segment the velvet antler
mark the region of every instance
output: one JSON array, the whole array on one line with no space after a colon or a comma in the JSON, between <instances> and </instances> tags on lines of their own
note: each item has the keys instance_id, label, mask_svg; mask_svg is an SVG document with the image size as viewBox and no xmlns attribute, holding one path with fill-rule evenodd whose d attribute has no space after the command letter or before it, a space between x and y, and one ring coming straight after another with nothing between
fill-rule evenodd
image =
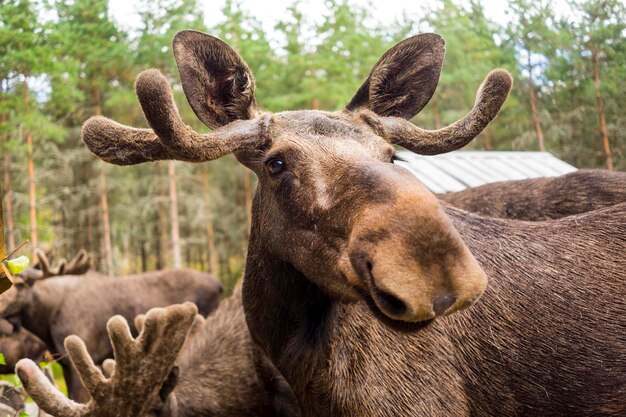
<instances>
[{"instance_id":1,"label":"velvet antler","mask_svg":"<svg viewBox=\"0 0 626 417\"><path fill-rule=\"evenodd\" d=\"M206 318L199 314L197 314L190 328L189 333L185 342L185 345L187 345L193 341L194 337L198 334L205 324ZM138 332L140 332L143 330L146 319L146 314L141 314L136 316L134 320L134 325ZM111 365L106 363L106 360L103 364L103 370L105 366L110 367ZM184 350L184 348L180 350Z\"/></svg>"},{"instance_id":2,"label":"velvet antler","mask_svg":"<svg viewBox=\"0 0 626 417\"><path fill-rule=\"evenodd\" d=\"M424 130L416 126L409 121L399 117L385 117L381 118L385 136L388 141L420 154L431 155L449 152L463 147L478 135L496 116L507 98L512 86L513 81L511 75L506 71L499 68L490 72L479 89L473 109L463 118L448 126L437 130Z\"/></svg>"},{"instance_id":3,"label":"velvet antler","mask_svg":"<svg viewBox=\"0 0 626 417\"><path fill-rule=\"evenodd\" d=\"M107 368L108 379L93 362L80 338L72 335L66 339L65 346L69 356L80 375L81 380L92 398L85 404L76 403L66 398L48 381L35 363L27 359L21 360L16 366L16 371L27 391L43 411L56 416L71 417L138 417L144 415L152 403L156 399L163 384L173 367L176 358L188 334L197 313L197 307L191 303L154 309L148 311L142 331L136 339L132 338L127 322L120 315L110 319L107 326L116 361L114 367L109 361Z\"/></svg>"},{"instance_id":4,"label":"velvet antler","mask_svg":"<svg viewBox=\"0 0 626 417\"><path fill-rule=\"evenodd\" d=\"M66 265L65 270L65 275L81 275L86 273L90 269L91 265L91 257L85 249L80 249L71 261Z\"/></svg>"},{"instance_id":5,"label":"velvet antler","mask_svg":"<svg viewBox=\"0 0 626 417\"><path fill-rule=\"evenodd\" d=\"M85 145L98 157L108 162L120 165L129 165L150 161L174 159L192 162L199 162L213 160L241 149L263 146L270 117L266 116L250 120L236 120L207 134L198 134L181 120L167 79L157 70L152 69L140 73L136 82L136 92L146 118L152 129L137 129L123 125L101 116L92 117L83 124L82 135Z\"/></svg>"},{"instance_id":6,"label":"velvet antler","mask_svg":"<svg viewBox=\"0 0 626 417\"><path fill-rule=\"evenodd\" d=\"M65 259L61 259L54 268L50 266L50 262L44 252L40 249L36 249L35 254L37 258L37 263L34 268L41 270L42 274L41 279L55 276L64 275L66 268L66 263L67 263Z\"/></svg>"}]
</instances>

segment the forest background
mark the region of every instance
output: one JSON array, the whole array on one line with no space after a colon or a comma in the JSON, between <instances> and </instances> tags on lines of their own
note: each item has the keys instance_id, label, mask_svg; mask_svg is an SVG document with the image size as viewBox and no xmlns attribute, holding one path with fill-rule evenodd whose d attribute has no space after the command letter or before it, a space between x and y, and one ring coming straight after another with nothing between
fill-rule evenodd
<instances>
[{"instance_id":1,"label":"forest background","mask_svg":"<svg viewBox=\"0 0 626 417\"><path fill-rule=\"evenodd\" d=\"M255 183L254 175L229 157L206 164L162 162L119 168L96 160L80 142L80 124L92 115L101 114L126 124L144 128L145 123L133 91L134 78L142 69L158 68L170 78L183 118L198 131L206 131L185 102L171 50L171 38L180 29L195 29L219 36L240 52L256 76L258 105L267 110L314 109L339 110L349 101L382 53L397 41L420 32L437 32L445 38L447 53L439 86L429 105L413 121L420 126L433 129L454 122L471 108L477 87L491 68L507 68L516 78L513 92L497 120L467 148L490 150L546 150L576 166L626 170L626 115L623 108L626 91L626 10L621 0L580 0L568 2L565 13L555 14L548 0L507 0L506 23L488 19L484 4L477 0L425 1L421 16L405 15L390 24L377 21L375 8L345 0L328 0L314 19L303 12L304 1L294 1L270 32L239 1L225 0L219 22L207 27L199 0L141 0L137 1L138 30L126 30L112 15L107 0L1 0L0 5L0 140L5 236L9 252L25 239L57 257L70 257L83 247L94 256L97 270L118 275L160 268L186 266L216 273L228 289L241 274L245 258L251 201Z\"/></svg>"}]
</instances>

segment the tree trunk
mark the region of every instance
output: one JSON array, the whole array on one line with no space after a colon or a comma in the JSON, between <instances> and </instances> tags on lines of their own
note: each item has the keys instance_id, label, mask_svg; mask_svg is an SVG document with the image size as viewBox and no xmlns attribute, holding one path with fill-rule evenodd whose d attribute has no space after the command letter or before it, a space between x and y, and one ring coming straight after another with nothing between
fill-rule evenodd
<instances>
[{"instance_id":1,"label":"tree trunk","mask_svg":"<svg viewBox=\"0 0 626 417\"><path fill-rule=\"evenodd\" d=\"M10 156L7 148L9 140L9 135L6 134L3 143L5 147L3 154L3 186L5 194L5 215L7 228L8 248L8 252L11 253L15 248L14 222L13 221L12 192L12 185L10 173ZM5 116L4 121L8 118ZM1 197L0 202L1 204Z\"/></svg>"},{"instance_id":2,"label":"tree trunk","mask_svg":"<svg viewBox=\"0 0 626 417\"><path fill-rule=\"evenodd\" d=\"M3 233L1 233L5 230L3 228L4 222L2 206L0 203L0 238L2 238L2 240L0 240L0 260L4 259L13 251L7 251L5 244ZM0 274L1 276L4 271L3 270Z\"/></svg>"},{"instance_id":3,"label":"tree trunk","mask_svg":"<svg viewBox=\"0 0 626 417\"><path fill-rule=\"evenodd\" d=\"M36 188L35 179L34 162L33 153L34 155L33 146L32 135L30 131L26 131L27 157L28 182L29 186L29 203L30 225L30 232L31 246L34 250L38 248L38 233L37 226L36 203ZM33 250L33 260L36 258Z\"/></svg>"},{"instance_id":4,"label":"tree trunk","mask_svg":"<svg viewBox=\"0 0 626 417\"><path fill-rule=\"evenodd\" d=\"M185 250L186 252L186 265L193 268L193 262L191 254L191 246L192 246L189 242L186 246Z\"/></svg>"},{"instance_id":5,"label":"tree trunk","mask_svg":"<svg viewBox=\"0 0 626 417\"><path fill-rule=\"evenodd\" d=\"M168 259L169 240L168 231L168 218L166 202L168 198L168 192L166 188L165 174L163 170L163 163L157 163L156 167L158 182L158 235L159 247L157 263L157 269L165 268L169 264Z\"/></svg>"},{"instance_id":6,"label":"tree trunk","mask_svg":"<svg viewBox=\"0 0 626 417\"><path fill-rule=\"evenodd\" d=\"M217 276L218 272L218 264L217 253L215 244L214 231L212 220L210 215L208 214L209 219L207 222L207 235L208 257L209 273ZM207 204L207 209L211 206L210 202L209 191L209 177L206 168L204 168L201 173L201 179L203 190L204 197Z\"/></svg>"},{"instance_id":7,"label":"tree trunk","mask_svg":"<svg viewBox=\"0 0 626 417\"><path fill-rule=\"evenodd\" d=\"M438 102L438 95L434 94L432 98L433 108L434 125L434 129L439 129L441 125L440 114L440 112Z\"/></svg>"},{"instance_id":8,"label":"tree trunk","mask_svg":"<svg viewBox=\"0 0 626 417\"><path fill-rule=\"evenodd\" d=\"M145 273L148 269L148 256L146 248L146 243L143 239L140 242L140 247L141 267L141 271Z\"/></svg>"},{"instance_id":9,"label":"tree trunk","mask_svg":"<svg viewBox=\"0 0 626 417\"><path fill-rule=\"evenodd\" d=\"M218 271L217 251L215 248L215 233L213 229L213 221L210 214L207 213L209 220L206 227L207 243L208 248L209 252L209 272L217 277ZM207 205L207 210L211 205L209 199L209 173L204 169L201 174L202 186Z\"/></svg>"},{"instance_id":10,"label":"tree trunk","mask_svg":"<svg viewBox=\"0 0 626 417\"><path fill-rule=\"evenodd\" d=\"M85 192L84 201L86 213L86 241L87 252L94 253L95 249L93 233L92 203L90 192ZM90 178L90 174L88 168L88 163L83 163L82 170L83 178Z\"/></svg>"},{"instance_id":11,"label":"tree trunk","mask_svg":"<svg viewBox=\"0 0 626 417\"><path fill-rule=\"evenodd\" d=\"M38 235L36 209L36 186L35 181L34 158L33 140L31 131L27 128L25 134L27 149L27 166L29 190L29 208L30 230L31 247L33 248L33 259L35 259L34 249L38 248ZM29 106L30 98L29 86L27 81L24 82L23 99L26 108Z\"/></svg>"},{"instance_id":12,"label":"tree trunk","mask_svg":"<svg viewBox=\"0 0 626 417\"><path fill-rule=\"evenodd\" d=\"M181 268L182 264L181 253L179 229L179 225L177 205L177 194L176 187L175 168L174 161L168 161L168 174L169 184L170 206L171 229L172 237L172 244L173 266L175 268Z\"/></svg>"},{"instance_id":13,"label":"tree trunk","mask_svg":"<svg viewBox=\"0 0 626 417\"><path fill-rule=\"evenodd\" d=\"M600 125L600 132L602 139L607 169L611 171L613 170L612 154L606 123L606 119L600 87L601 87L601 83L597 57L598 52L596 48L592 46L591 50L592 54L591 55L592 64L594 80L594 86Z\"/></svg>"},{"instance_id":14,"label":"tree trunk","mask_svg":"<svg viewBox=\"0 0 626 417\"><path fill-rule=\"evenodd\" d=\"M544 138L540 122L540 119L538 111L538 106L532 75L532 66L530 54L530 50L527 50L528 54L528 66L529 76L528 80L529 84L529 90L531 110L534 126L536 134L538 141L540 151L545 151Z\"/></svg>"},{"instance_id":15,"label":"tree trunk","mask_svg":"<svg viewBox=\"0 0 626 417\"><path fill-rule=\"evenodd\" d=\"M107 193L106 177L103 170L100 173L100 202L102 226L102 230L103 256L105 264L105 271L109 276L113 276L113 262L112 249L110 225L109 214L109 210Z\"/></svg>"},{"instance_id":16,"label":"tree trunk","mask_svg":"<svg viewBox=\"0 0 626 417\"><path fill-rule=\"evenodd\" d=\"M101 169L100 174L100 203L102 227L103 256L105 265L105 272L112 277L113 273L113 262L112 247L108 200L105 171ZM101 114L101 103L102 99L100 90L96 89L94 92L95 114L99 117Z\"/></svg>"}]
</instances>

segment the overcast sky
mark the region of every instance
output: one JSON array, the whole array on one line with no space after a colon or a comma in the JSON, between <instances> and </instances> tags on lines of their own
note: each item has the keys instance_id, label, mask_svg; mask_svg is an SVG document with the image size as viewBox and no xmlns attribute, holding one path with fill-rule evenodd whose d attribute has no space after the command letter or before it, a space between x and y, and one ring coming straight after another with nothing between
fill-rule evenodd
<instances>
[{"instance_id":1,"label":"overcast sky","mask_svg":"<svg viewBox=\"0 0 626 417\"><path fill-rule=\"evenodd\" d=\"M384 24L393 23L396 18L400 18L405 11L409 17L418 21L424 10L437 2L430 0L350 0L355 4L366 5L371 4L373 17ZM271 34L275 23L288 15L287 7L293 1L285 0L281 1L275 0L242 0L242 8L255 16L261 21L266 31ZM111 12L118 22L126 29L132 30L138 28L139 20L135 10L136 0L110 0L110 6ZM224 17L220 12L226 0L200 0L207 25L212 26L221 21ZM505 12L507 0L482 0L487 17L495 21L503 24L509 20ZM302 10L307 17L321 16L326 10L323 0L305 0L302 5ZM553 4L559 14L566 13L567 7L566 0L554 0Z\"/></svg>"}]
</instances>

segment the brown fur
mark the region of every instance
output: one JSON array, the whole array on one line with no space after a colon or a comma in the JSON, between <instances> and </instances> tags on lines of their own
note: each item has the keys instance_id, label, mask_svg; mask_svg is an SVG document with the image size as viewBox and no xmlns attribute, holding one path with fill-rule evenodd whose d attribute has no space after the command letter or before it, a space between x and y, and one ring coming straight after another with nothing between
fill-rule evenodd
<instances>
[{"instance_id":1,"label":"brown fur","mask_svg":"<svg viewBox=\"0 0 626 417\"><path fill-rule=\"evenodd\" d=\"M41 339L54 355L60 355L70 397L79 401L86 401L85 392L69 362L65 357L64 338L73 334L84 340L95 362L99 364L113 354L106 336L106 323L109 318L118 314L129 320L153 307L163 307L171 304L189 301L196 303L203 314L208 314L217 307L222 287L212 276L187 269L157 271L123 277L111 277L91 272L83 276L63 276L37 281L31 285L22 284L0 296L0 315L20 324Z\"/></svg>"},{"instance_id":2,"label":"brown fur","mask_svg":"<svg viewBox=\"0 0 626 417\"><path fill-rule=\"evenodd\" d=\"M442 200L462 209L492 217L517 219L534 221L559 218L602 208L626 201L626 172L584 169L559 177L499 182L437 196Z\"/></svg>"},{"instance_id":3,"label":"brown fur","mask_svg":"<svg viewBox=\"0 0 626 417\"><path fill-rule=\"evenodd\" d=\"M15 325L0 317L0 351L5 357L6 365L0 365L0 374L12 374L18 361L23 358L28 358L37 362L46 361L47 346L36 336L19 325ZM40 250L35 250L36 258L35 264L19 274L18 281L27 281L32 283L37 280L65 274L70 275L83 275L91 268L91 257L82 248L69 263L62 258L55 267L51 267L51 263L47 256Z\"/></svg>"},{"instance_id":4,"label":"brown fur","mask_svg":"<svg viewBox=\"0 0 626 417\"><path fill-rule=\"evenodd\" d=\"M178 371L178 380L171 394L165 401L153 406L152 416L204 417L215 416L227 417L300 416L297 401L290 387L266 356L252 340L245 322L240 291L236 291L229 299L222 302L216 312L204 321L190 338L179 354L177 361Z\"/></svg>"},{"instance_id":5,"label":"brown fur","mask_svg":"<svg viewBox=\"0 0 626 417\"><path fill-rule=\"evenodd\" d=\"M329 297L297 271L261 254L253 254L246 278L250 298L245 305L251 331L263 344L300 399L304 415L367 416L429 415L526 416L623 415L626 404L626 382L623 357L626 353L623 289L625 279L623 251L626 244L625 203L605 210L552 223L516 223L480 218L452 208L445 210L491 279L486 294L471 308L420 327L388 322L364 302L346 303ZM581 253L593 253L592 258L581 259ZM260 301L254 295L260 293L265 295Z\"/></svg>"},{"instance_id":6,"label":"brown fur","mask_svg":"<svg viewBox=\"0 0 626 417\"><path fill-rule=\"evenodd\" d=\"M45 360L45 353L47 349L46 345L34 335L23 328L15 328L15 326L4 319L0 319L0 327L3 327L0 331L0 351L4 356L6 364L0 366L0 374L13 374L16 362L23 358L29 358L38 362Z\"/></svg>"},{"instance_id":7,"label":"brown fur","mask_svg":"<svg viewBox=\"0 0 626 417\"><path fill-rule=\"evenodd\" d=\"M438 200L406 170L393 165L393 143L424 153L438 153L456 149L471 140L494 118L512 86L509 74L499 69L487 76L471 113L456 123L431 133L420 129L403 119L376 113L376 108L330 113L311 111L273 114L266 136L260 136L255 146L248 141L235 152L238 159L256 173L260 181L254 198L252 226L243 289L243 305L251 335L290 383L306 416L407 416L624 415L626 404L624 313L626 204L552 222L532 223L489 219L439 204ZM204 42L189 43L199 51L182 59L229 55L224 44L206 36ZM199 160L215 136L194 145L187 137L177 145ZM392 80L366 102L376 103L395 91ZM409 119L411 102L397 101L398 109L386 109ZM433 65L432 54L413 58L412 65ZM383 60L383 68L375 67L369 80L396 64ZM403 88L433 89L417 78L412 86L403 82ZM213 91L190 90L186 96L212 97ZM170 146L173 135L162 137L157 134L154 140ZM149 121L160 111L142 106ZM211 72L214 62L191 64ZM402 58L402 42L389 56ZM492 281L482 299L477 300L485 288L485 276ZM135 149L128 150L136 162L142 162Z\"/></svg>"}]
</instances>

